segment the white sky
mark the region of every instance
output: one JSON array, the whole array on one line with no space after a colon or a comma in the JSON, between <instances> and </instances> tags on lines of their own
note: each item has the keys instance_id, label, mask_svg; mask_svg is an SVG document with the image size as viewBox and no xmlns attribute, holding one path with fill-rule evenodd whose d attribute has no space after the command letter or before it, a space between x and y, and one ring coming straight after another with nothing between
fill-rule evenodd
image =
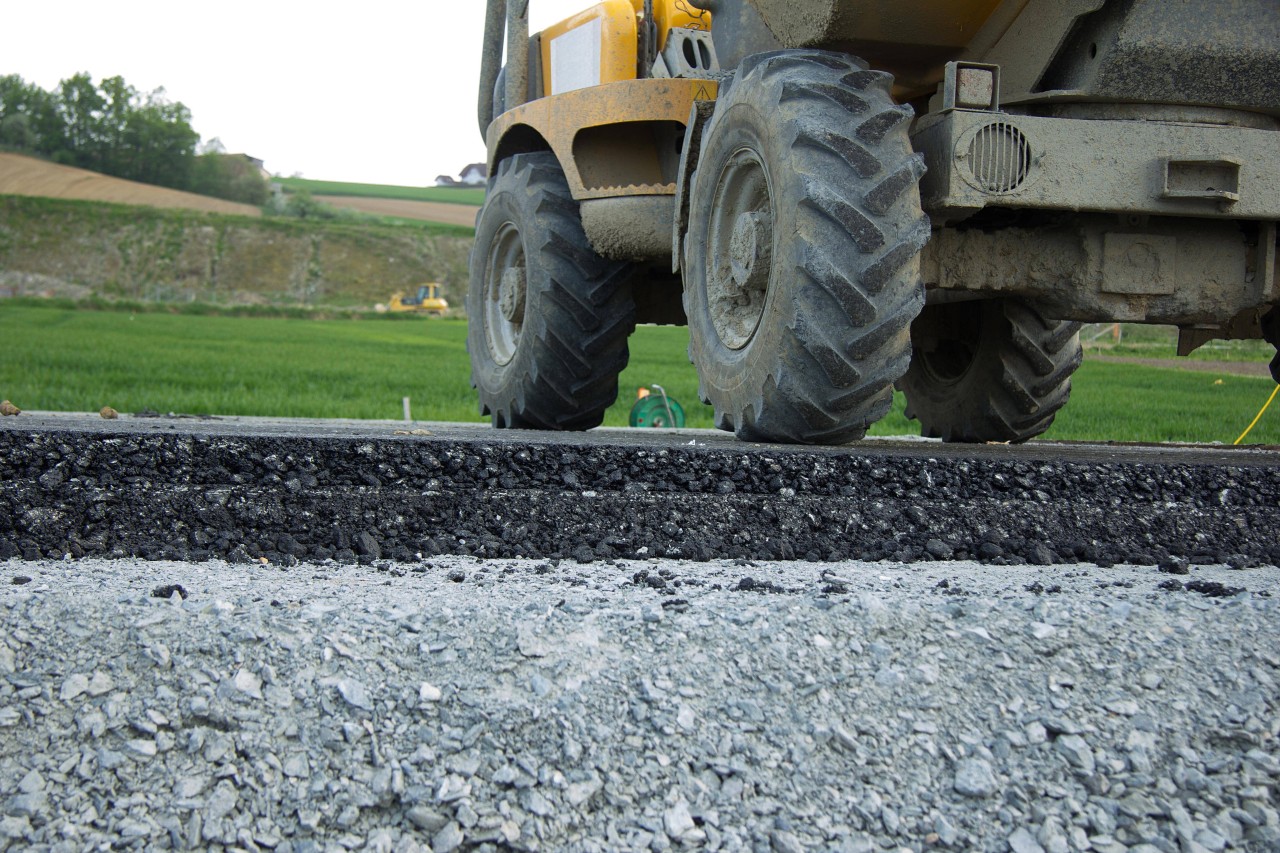
<instances>
[{"instance_id":1,"label":"white sky","mask_svg":"<svg viewBox=\"0 0 1280 853\"><path fill-rule=\"evenodd\" d=\"M263 160L271 172L316 179L427 186L440 174L457 174L466 164L486 158L475 115L484 0L368 0L356 3L224 0L214 3L166 0L61 0L57 2L5 2L0 39L0 75L15 74L47 90L81 70L97 81L117 74L141 93L164 87L168 98L190 108L193 127L206 140L217 136L229 152L243 152ZM536 31L592 4L591 0L530 0L531 28Z\"/></svg>"}]
</instances>

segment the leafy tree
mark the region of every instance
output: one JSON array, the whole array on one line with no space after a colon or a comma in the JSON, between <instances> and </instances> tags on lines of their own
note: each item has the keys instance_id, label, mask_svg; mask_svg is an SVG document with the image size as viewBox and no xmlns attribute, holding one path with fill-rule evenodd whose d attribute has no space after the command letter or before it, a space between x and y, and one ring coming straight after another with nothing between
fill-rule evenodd
<instances>
[{"instance_id":1,"label":"leafy tree","mask_svg":"<svg viewBox=\"0 0 1280 853\"><path fill-rule=\"evenodd\" d=\"M118 76L107 78L95 85L90 75L82 72L62 81L55 92L46 92L14 75L0 77L0 143L45 156L59 162L129 179L181 189L189 187L199 135L192 129L190 111L181 103L168 101L162 89L143 95Z\"/></svg>"},{"instance_id":2,"label":"leafy tree","mask_svg":"<svg viewBox=\"0 0 1280 853\"><path fill-rule=\"evenodd\" d=\"M53 95L34 85L25 83L18 75L0 76L0 144L35 153L42 153L41 140L50 135L57 135L61 126Z\"/></svg>"},{"instance_id":3,"label":"leafy tree","mask_svg":"<svg viewBox=\"0 0 1280 853\"><path fill-rule=\"evenodd\" d=\"M257 165L246 156L238 154L227 154L222 151L212 150L196 156L190 184L191 191L224 199L260 206L268 201L270 190Z\"/></svg>"}]
</instances>

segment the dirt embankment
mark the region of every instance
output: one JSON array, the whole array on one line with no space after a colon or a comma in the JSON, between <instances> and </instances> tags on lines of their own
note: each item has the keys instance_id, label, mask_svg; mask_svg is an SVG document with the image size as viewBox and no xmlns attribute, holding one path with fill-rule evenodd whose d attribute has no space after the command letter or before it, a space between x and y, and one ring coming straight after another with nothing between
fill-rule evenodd
<instances>
[{"instance_id":1,"label":"dirt embankment","mask_svg":"<svg viewBox=\"0 0 1280 853\"><path fill-rule=\"evenodd\" d=\"M397 290L408 290L425 281L444 281L446 299L461 305L471 240L412 228L371 225L341 225L199 213L0 195L0 295L99 296L130 299L228 304L290 304L316 306L373 306Z\"/></svg>"},{"instance_id":2,"label":"dirt embankment","mask_svg":"<svg viewBox=\"0 0 1280 853\"><path fill-rule=\"evenodd\" d=\"M253 206L121 179L78 168L60 165L17 154L0 152L0 194L95 201L250 216L261 216L260 210Z\"/></svg>"}]
</instances>

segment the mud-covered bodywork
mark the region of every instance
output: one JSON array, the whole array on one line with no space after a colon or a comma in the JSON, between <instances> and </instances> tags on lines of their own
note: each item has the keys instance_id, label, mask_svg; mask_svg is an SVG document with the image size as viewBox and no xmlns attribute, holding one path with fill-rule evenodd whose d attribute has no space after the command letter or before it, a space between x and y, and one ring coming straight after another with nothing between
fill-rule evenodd
<instances>
[{"instance_id":1,"label":"mud-covered bodywork","mask_svg":"<svg viewBox=\"0 0 1280 853\"><path fill-rule=\"evenodd\" d=\"M559 163L583 227L584 249L630 267L637 322L689 322L703 400L715 405L717 422L744 438L841 443L861 434L896 384L927 433L958 441L1023 440L1046 430L1067 398L1080 351L1077 323L1118 321L1175 325L1182 355L1214 338L1262 338L1280 345L1280 6L1273 0L769 0L606 0L538 35L521 28L522 0L489 0L508 17L508 66L500 75L492 54L480 96L492 175L508 157L543 152ZM911 373L901 345L905 321L910 327Z\"/></svg>"}]
</instances>

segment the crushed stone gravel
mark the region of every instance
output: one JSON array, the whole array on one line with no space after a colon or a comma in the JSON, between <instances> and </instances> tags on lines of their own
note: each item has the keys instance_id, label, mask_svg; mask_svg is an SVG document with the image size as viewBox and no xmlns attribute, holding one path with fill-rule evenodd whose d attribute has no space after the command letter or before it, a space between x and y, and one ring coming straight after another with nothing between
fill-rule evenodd
<instances>
[{"instance_id":1,"label":"crushed stone gravel","mask_svg":"<svg viewBox=\"0 0 1280 853\"><path fill-rule=\"evenodd\" d=\"M1223 595L1135 566L987 566L961 561L918 563L613 560L590 562L445 556L410 563L270 565L93 559L0 562L0 849L269 849L278 851L547 850L959 851L1184 853L1280 850L1280 646L1280 569L1194 566L1194 581L1234 588Z\"/></svg>"}]
</instances>

